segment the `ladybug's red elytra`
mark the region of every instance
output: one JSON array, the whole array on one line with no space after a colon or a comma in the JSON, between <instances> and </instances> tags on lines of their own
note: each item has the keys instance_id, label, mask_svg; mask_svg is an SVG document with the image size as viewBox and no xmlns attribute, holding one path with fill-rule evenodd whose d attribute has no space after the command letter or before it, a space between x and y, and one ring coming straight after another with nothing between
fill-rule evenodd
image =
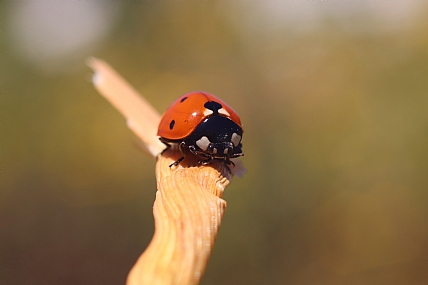
<instances>
[{"instance_id":1,"label":"ladybug's red elytra","mask_svg":"<svg viewBox=\"0 0 428 285\"><path fill-rule=\"evenodd\" d=\"M180 97L167 109L160 122L157 135L160 136L160 140L169 147L172 144L178 144L183 156L169 166L177 165L183 160L187 149L193 154L201 158L198 165L205 165L214 160L222 160L226 165L235 164L229 159L243 156L241 140L243 135L243 128L239 117L235 111L225 103L216 97L210 94L202 92L191 92Z\"/></svg>"}]
</instances>

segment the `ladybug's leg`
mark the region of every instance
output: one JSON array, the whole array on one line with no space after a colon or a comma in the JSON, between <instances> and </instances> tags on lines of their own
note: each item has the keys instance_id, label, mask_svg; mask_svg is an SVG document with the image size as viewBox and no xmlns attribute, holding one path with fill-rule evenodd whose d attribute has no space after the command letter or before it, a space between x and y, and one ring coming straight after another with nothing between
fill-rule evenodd
<instances>
[{"instance_id":1,"label":"ladybug's leg","mask_svg":"<svg viewBox=\"0 0 428 285\"><path fill-rule=\"evenodd\" d=\"M190 145L189 148L190 152L195 155L198 156L208 159L211 157L210 155L202 151L197 150L193 145Z\"/></svg>"},{"instance_id":2,"label":"ladybug's leg","mask_svg":"<svg viewBox=\"0 0 428 285\"><path fill-rule=\"evenodd\" d=\"M225 164L228 165L232 165L234 168L235 166L234 162L229 159L229 158L228 156L225 160Z\"/></svg>"},{"instance_id":3,"label":"ladybug's leg","mask_svg":"<svg viewBox=\"0 0 428 285\"><path fill-rule=\"evenodd\" d=\"M178 166L180 163L181 162L184 160L184 157L181 157L181 158L169 165L169 167L176 166Z\"/></svg>"},{"instance_id":4,"label":"ladybug's leg","mask_svg":"<svg viewBox=\"0 0 428 285\"><path fill-rule=\"evenodd\" d=\"M199 166L203 165L207 165L210 161L211 163L212 157L210 156L205 160L200 160L198 163Z\"/></svg>"},{"instance_id":5,"label":"ladybug's leg","mask_svg":"<svg viewBox=\"0 0 428 285\"><path fill-rule=\"evenodd\" d=\"M213 158L212 157L212 156L202 151L200 151L196 150L195 146L191 145L189 147L190 152L195 155L201 157L205 159L206 160L202 160L198 161L198 164L199 166L208 164Z\"/></svg>"},{"instance_id":6,"label":"ladybug's leg","mask_svg":"<svg viewBox=\"0 0 428 285\"><path fill-rule=\"evenodd\" d=\"M183 161L185 157L183 149L184 145L185 147L185 143L184 141L179 144L180 153L181 152L183 156L168 166L170 167L174 166L178 166L180 163L181 162Z\"/></svg>"}]
</instances>

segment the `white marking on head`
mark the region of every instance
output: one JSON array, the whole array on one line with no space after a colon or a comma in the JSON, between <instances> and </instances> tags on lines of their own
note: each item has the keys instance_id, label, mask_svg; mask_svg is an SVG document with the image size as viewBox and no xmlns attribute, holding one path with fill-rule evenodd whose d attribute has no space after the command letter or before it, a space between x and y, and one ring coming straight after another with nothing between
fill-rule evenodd
<instances>
[{"instance_id":1,"label":"white marking on head","mask_svg":"<svg viewBox=\"0 0 428 285\"><path fill-rule=\"evenodd\" d=\"M242 137L239 135L235 133L233 133L231 139L231 141L235 147L239 145L240 142Z\"/></svg>"},{"instance_id":2,"label":"white marking on head","mask_svg":"<svg viewBox=\"0 0 428 285\"><path fill-rule=\"evenodd\" d=\"M208 116L213 114L213 111L209 109L206 108L203 113L204 116Z\"/></svg>"},{"instance_id":3,"label":"white marking on head","mask_svg":"<svg viewBox=\"0 0 428 285\"><path fill-rule=\"evenodd\" d=\"M224 115L228 117L230 116L229 112L223 108L222 108L218 110L218 113Z\"/></svg>"},{"instance_id":4,"label":"white marking on head","mask_svg":"<svg viewBox=\"0 0 428 285\"><path fill-rule=\"evenodd\" d=\"M213 148L213 151L212 151L215 155L217 152L217 148Z\"/></svg>"},{"instance_id":5,"label":"white marking on head","mask_svg":"<svg viewBox=\"0 0 428 285\"><path fill-rule=\"evenodd\" d=\"M223 152L224 154L228 154L228 148L225 148Z\"/></svg>"},{"instance_id":6,"label":"white marking on head","mask_svg":"<svg viewBox=\"0 0 428 285\"><path fill-rule=\"evenodd\" d=\"M206 136L201 137L199 140L196 141L196 145L203 150L206 151L208 147L211 142L209 140Z\"/></svg>"}]
</instances>

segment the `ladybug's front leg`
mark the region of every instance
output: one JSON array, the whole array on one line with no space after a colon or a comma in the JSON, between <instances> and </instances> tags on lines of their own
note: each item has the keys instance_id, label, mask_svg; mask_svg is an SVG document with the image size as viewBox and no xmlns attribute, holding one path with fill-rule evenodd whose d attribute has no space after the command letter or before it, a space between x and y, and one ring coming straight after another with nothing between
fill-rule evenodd
<instances>
[{"instance_id":1,"label":"ladybug's front leg","mask_svg":"<svg viewBox=\"0 0 428 285\"><path fill-rule=\"evenodd\" d=\"M178 166L180 163L181 162L184 160L185 156L183 148L185 147L185 143L183 140L179 145L179 149L182 154L182 157L177 160L168 166L170 167L174 166Z\"/></svg>"},{"instance_id":2,"label":"ladybug's front leg","mask_svg":"<svg viewBox=\"0 0 428 285\"><path fill-rule=\"evenodd\" d=\"M212 156L202 151L197 150L194 145L190 145L189 148L190 152L195 155L206 159L198 161L198 164L199 166L208 164L213 158L212 157Z\"/></svg>"}]
</instances>

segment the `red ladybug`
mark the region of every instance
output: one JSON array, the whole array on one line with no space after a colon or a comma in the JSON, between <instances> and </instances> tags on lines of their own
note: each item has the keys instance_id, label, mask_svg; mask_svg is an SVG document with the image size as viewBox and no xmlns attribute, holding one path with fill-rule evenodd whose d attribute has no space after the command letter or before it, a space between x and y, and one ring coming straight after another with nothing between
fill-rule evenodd
<instances>
[{"instance_id":1,"label":"red ladybug","mask_svg":"<svg viewBox=\"0 0 428 285\"><path fill-rule=\"evenodd\" d=\"M243 128L239 117L236 112L225 103L216 97L210 94L201 92L194 92L183 95L179 98L167 109L160 122L157 135L160 136L160 140L169 147L172 144L178 144L183 156L169 166L177 165L182 161L187 150L195 155L200 157L199 165L205 165L214 160L222 160L226 165L235 164L229 159L238 157L243 155L241 141L243 134Z\"/></svg>"}]
</instances>

